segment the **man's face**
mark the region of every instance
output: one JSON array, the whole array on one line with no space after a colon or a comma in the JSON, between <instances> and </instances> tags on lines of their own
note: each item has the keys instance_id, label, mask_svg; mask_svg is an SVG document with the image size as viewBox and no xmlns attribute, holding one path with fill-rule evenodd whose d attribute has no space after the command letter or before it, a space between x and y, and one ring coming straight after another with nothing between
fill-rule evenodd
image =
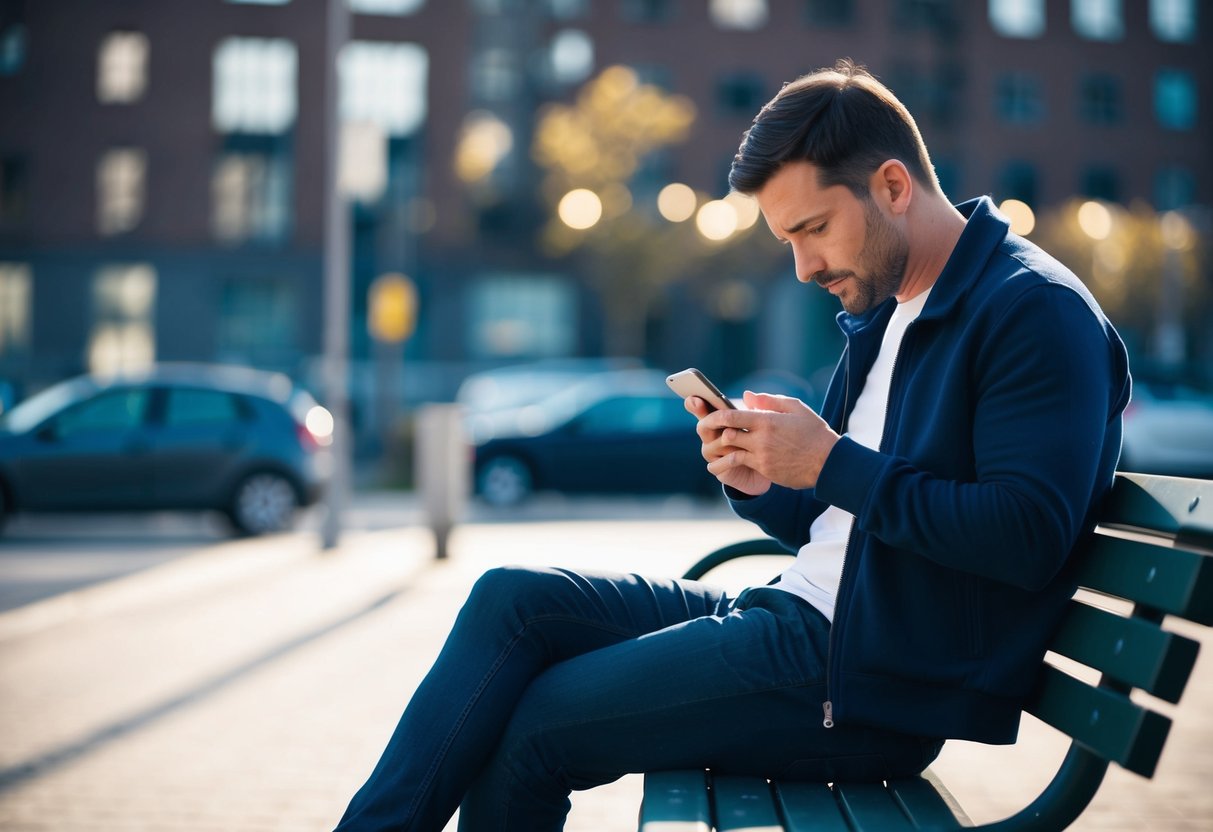
<instances>
[{"instance_id":1,"label":"man's face","mask_svg":"<svg viewBox=\"0 0 1213 832\"><path fill-rule=\"evenodd\" d=\"M851 314L861 314L896 293L902 283L908 255L908 243L900 230L882 213L874 200L859 200L843 185L820 188L816 167L806 162L793 162L784 165L756 195L758 204L774 236L792 247L797 279L805 283L814 282L838 297L844 309Z\"/></svg>"}]
</instances>

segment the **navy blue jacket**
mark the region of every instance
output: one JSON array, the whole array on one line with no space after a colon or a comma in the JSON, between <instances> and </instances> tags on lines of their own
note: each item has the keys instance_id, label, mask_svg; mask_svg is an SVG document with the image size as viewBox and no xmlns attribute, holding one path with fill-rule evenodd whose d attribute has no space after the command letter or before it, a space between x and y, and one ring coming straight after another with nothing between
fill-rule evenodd
<instances>
[{"instance_id":1,"label":"navy blue jacket","mask_svg":"<svg viewBox=\"0 0 1213 832\"><path fill-rule=\"evenodd\" d=\"M826 697L839 724L851 721L927 736L1007 743L1016 738L1021 707L1074 585L1066 573L1067 558L1093 527L1095 510L1111 485L1121 445L1121 413L1131 393L1125 346L1088 291L1070 271L1032 244L1013 234L986 197L958 205L968 224L916 321L908 328L894 367L884 431L879 450L870 450L844 436L830 453L814 490L796 490L775 486L757 498L732 500L734 510L794 550L809 540L810 523L831 503L854 514L831 632ZM895 303L893 298L861 316L837 316L848 341L825 397L821 415L840 434L873 362Z\"/></svg>"}]
</instances>

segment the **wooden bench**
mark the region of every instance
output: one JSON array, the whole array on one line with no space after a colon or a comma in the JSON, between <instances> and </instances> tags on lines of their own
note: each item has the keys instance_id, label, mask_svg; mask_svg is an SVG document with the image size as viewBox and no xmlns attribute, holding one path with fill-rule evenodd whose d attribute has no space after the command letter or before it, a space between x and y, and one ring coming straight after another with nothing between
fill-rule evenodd
<instances>
[{"instance_id":1,"label":"wooden bench","mask_svg":"<svg viewBox=\"0 0 1213 832\"><path fill-rule=\"evenodd\" d=\"M1092 546L1080 556L1078 580L1081 588L1050 647L1051 652L1100 673L1099 684L1087 684L1046 659L1025 710L1071 738L1071 745L1054 779L1032 803L1010 818L977 828L1000 832L1065 830L1084 810L1097 792L1110 761L1147 778L1152 776L1168 734L1171 720L1129 699L1135 688L1176 704L1186 685L1198 651L1198 642L1162 628L1165 616L1175 616L1213 626L1213 481L1119 473ZM973 825L930 769L920 777L870 784L772 782L759 778L715 776L709 771L656 772L645 775L640 832L701 832L733 830L840 832L969 828ZM776 541L745 541L710 553L684 576L696 579L725 562L749 555L788 554Z\"/></svg>"}]
</instances>

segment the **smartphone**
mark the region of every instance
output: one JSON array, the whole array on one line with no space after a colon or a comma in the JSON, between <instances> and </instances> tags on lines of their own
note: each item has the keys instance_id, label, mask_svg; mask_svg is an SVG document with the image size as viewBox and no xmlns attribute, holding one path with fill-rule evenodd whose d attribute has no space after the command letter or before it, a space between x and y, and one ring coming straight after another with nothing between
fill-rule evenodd
<instances>
[{"instance_id":1,"label":"smartphone","mask_svg":"<svg viewBox=\"0 0 1213 832\"><path fill-rule=\"evenodd\" d=\"M737 409L736 405L715 386L705 375L695 368L689 368L666 377L666 383L680 397L698 396L706 402L710 408L717 410L724 409Z\"/></svg>"}]
</instances>

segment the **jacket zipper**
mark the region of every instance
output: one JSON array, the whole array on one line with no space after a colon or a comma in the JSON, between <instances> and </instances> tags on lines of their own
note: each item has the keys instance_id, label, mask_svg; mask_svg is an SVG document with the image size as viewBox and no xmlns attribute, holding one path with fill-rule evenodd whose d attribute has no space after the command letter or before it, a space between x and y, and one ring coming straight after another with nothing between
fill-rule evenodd
<instances>
[{"instance_id":1,"label":"jacket zipper","mask_svg":"<svg viewBox=\"0 0 1213 832\"><path fill-rule=\"evenodd\" d=\"M830 636L827 643L825 700L823 704L823 727L829 729L834 727L831 687L834 649L838 628L833 625L837 620L842 598L842 588L845 583L849 552L855 531L856 520L853 519L844 550L834 619L831 623ZM888 418L889 402L893 392L893 384L903 347L911 329L917 321L916 318L908 323L899 343L890 372L890 382L888 394L885 401L882 423L882 434L878 449L883 451L886 441L889 427ZM851 350L848 342L846 385L844 389L844 400L843 417L845 422L848 416L849 392L851 373Z\"/></svg>"}]
</instances>

